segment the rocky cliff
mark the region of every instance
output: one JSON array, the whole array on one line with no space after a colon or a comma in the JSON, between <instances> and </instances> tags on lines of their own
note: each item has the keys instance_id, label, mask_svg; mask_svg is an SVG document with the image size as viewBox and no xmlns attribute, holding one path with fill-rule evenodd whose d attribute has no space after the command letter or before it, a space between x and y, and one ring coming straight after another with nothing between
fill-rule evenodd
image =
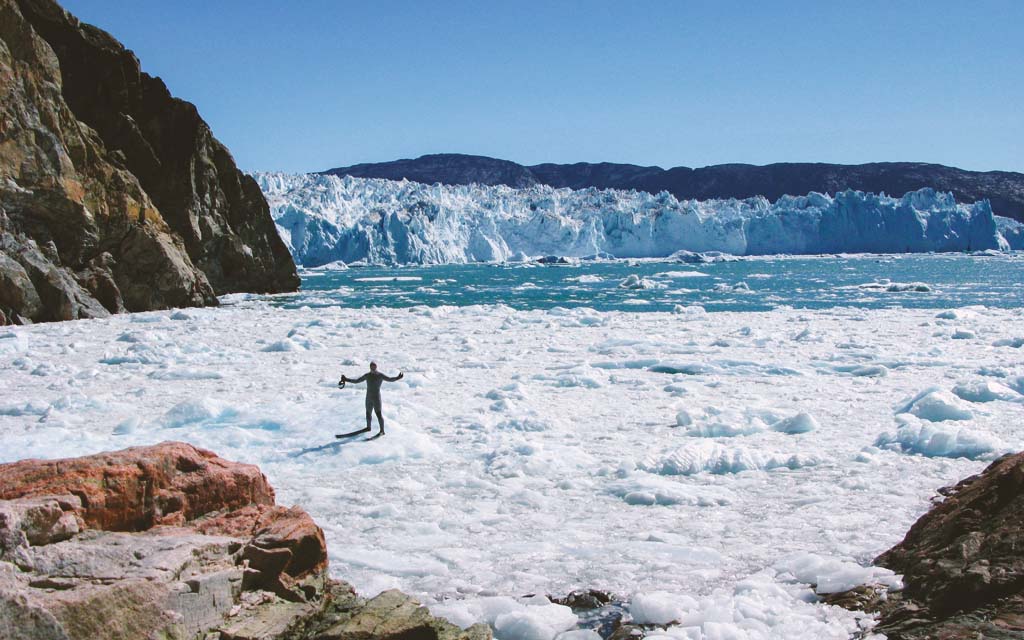
<instances>
[{"instance_id":1,"label":"rocky cliff","mask_svg":"<svg viewBox=\"0 0 1024 640\"><path fill-rule=\"evenodd\" d=\"M891 640L966 639L983 638L997 640L1024 637L1024 454L1014 454L997 460L984 471L940 492L945 497L914 524L902 542L877 558L875 563L903 574L904 589L881 597L869 587L830 597L834 603L853 608L864 608L879 614L879 624L873 631L883 633Z\"/></svg>"},{"instance_id":2,"label":"rocky cliff","mask_svg":"<svg viewBox=\"0 0 1024 640\"><path fill-rule=\"evenodd\" d=\"M266 203L254 181L242 173L191 104L172 97L161 81L142 72L135 56L104 31L78 21L51 0L0 0L0 322L65 320L168 307L216 304L216 295L233 291L271 292L296 289L299 282L293 262L276 233Z\"/></svg>"},{"instance_id":3,"label":"rocky cliff","mask_svg":"<svg viewBox=\"0 0 1024 640\"><path fill-rule=\"evenodd\" d=\"M301 508L275 505L273 490L256 467L224 460L212 453L183 443L166 443L68 460L27 460L0 466L0 637L9 640L136 640L144 638L231 640L490 640L490 629L482 624L464 631L438 618L399 591L387 591L369 600L359 597L348 584L327 578L327 554L322 531Z\"/></svg>"},{"instance_id":4,"label":"rocky cliff","mask_svg":"<svg viewBox=\"0 0 1024 640\"><path fill-rule=\"evenodd\" d=\"M699 168L679 167L664 169L659 167L611 163L542 164L527 166L486 157L457 154L433 154L410 160L355 165L327 170L325 174L368 178L403 179L425 183L506 185L520 188L540 184L561 188L633 189L656 194L665 190L679 199L706 199L765 197L773 201L785 195L805 194L812 191L834 194L848 189L897 195L927 187L954 194L958 202L968 204L988 198L995 214L1024 221L1024 174L998 171L976 172L935 164L903 162L845 165L821 163L780 163L762 166L743 164L725 164Z\"/></svg>"}]
</instances>

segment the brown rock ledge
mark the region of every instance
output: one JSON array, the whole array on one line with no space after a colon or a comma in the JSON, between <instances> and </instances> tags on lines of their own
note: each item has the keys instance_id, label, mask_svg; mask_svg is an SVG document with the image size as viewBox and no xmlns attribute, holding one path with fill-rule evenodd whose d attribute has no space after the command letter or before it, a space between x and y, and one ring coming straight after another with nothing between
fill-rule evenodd
<instances>
[{"instance_id":1,"label":"brown rock ledge","mask_svg":"<svg viewBox=\"0 0 1024 640\"><path fill-rule=\"evenodd\" d=\"M851 608L861 608L879 614L879 623L872 631L885 634L890 640L959 639L983 638L995 640L1024 638L1024 452L998 459L981 473L939 491L946 498L934 506L913 525L903 541L877 558L875 563L903 574L905 587L900 591L885 594L868 587L828 597L827 601Z\"/></svg>"},{"instance_id":2,"label":"brown rock ledge","mask_svg":"<svg viewBox=\"0 0 1024 640\"><path fill-rule=\"evenodd\" d=\"M136 640L141 638L223 640L490 640L486 625L464 631L434 616L406 595L391 590L366 601L347 584L327 578L328 561L323 532L301 508L274 505L274 491L256 466L224 460L212 453L180 442L167 443L65 460L25 460L0 466L0 638L15 640Z\"/></svg>"}]
</instances>

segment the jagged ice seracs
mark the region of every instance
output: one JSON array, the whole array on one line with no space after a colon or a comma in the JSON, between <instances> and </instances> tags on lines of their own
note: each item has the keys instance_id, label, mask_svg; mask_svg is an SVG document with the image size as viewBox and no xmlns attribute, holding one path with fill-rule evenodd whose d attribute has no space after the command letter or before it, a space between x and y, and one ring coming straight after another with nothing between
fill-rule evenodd
<instances>
[{"instance_id":1,"label":"jagged ice seracs","mask_svg":"<svg viewBox=\"0 0 1024 640\"><path fill-rule=\"evenodd\" d=\"M254 175L269 200L278 229L297 261L309 268L336 261L378 264L435 264L512 261L547 255L574 257L660 258L678 251L718 251L738 255L1006 250L1018 247L1023 237L1020 223L994 215L988 201L959 205L951 194L923 188L898 198L855 191L782 197L773 204L763 197L722 200L679 200L667 192L656 194L608 189L557 189L545 186L516 189L504 186L446 185L306 174L259 173Z\"/></svg>"}]
</instances>

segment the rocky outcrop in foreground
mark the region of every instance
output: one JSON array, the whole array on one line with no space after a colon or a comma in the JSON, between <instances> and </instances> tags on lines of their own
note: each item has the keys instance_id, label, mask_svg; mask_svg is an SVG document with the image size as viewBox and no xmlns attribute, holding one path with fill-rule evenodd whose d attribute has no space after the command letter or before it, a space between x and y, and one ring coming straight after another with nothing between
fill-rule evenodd
<instances>
[{"instance_id":1,"label":"rocky outcrop in foreground","mask_svg":"<svg viewBox=\"0 0 1024 640\"><path fill-rule=\"evenodd\" d=\"M173 442L66 460L27 460L0 466L0 637L12 640L135 640L143 638L250 640L490 640L490 631L484 624L465 631L433 616L422 606L398 591L387 591L369 600L359 597L348 584L327 578L328 559L322 531L301 508L275 505L273 489L255 466L227 461L187 444Z\"/></svg>"},{"instance_id":2,"label":"rocky outcrop in foreground","mask_svg":"<svg viewBox=\"0 0 1024 640\"><path fill-rule=\"evenodd\" d=\"M941 491L946 497L915 523L902 542L877 558L876 563L903 574L905 589L881 596L868 587L828 598L834 603L879 612L879 623L873 631L883 633L891 640L957 639L982 638L999 640L1024 637L1024 454L1015 454L996 461L983 472Z\"/></svg>"},{"instance_id":3,"label":"rocky outcrop in foreground","mask_svg":"<svg viewBox=\"0 0 1024 640\"><path fill-rule=\"evenodd\" d=\"M94 318L124 311L215 304L217 295L233 291L272 292L297 289L299 282L293 262L275 230L266 202L254 181L239 171L226 148L216 140L192 104L172 97L162 81L142 72L137 58L106 32L78 21L51 0L0 0L0 323Z\"/></svg>"}]
</instances>

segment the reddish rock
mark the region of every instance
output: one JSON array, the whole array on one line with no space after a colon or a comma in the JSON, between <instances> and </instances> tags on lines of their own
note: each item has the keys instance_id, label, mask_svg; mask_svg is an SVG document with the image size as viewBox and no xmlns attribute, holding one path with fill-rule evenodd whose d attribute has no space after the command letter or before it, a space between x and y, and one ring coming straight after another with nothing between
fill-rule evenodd
<instances>
[{"instance_id":1,"label":"reddish rock","mask_svg":"<svg viewBox=\"0 0 1024 640\"><path fill-rule=\"evenodd\" d=\"M389 591L368 602L356 595L350 585L328 579L324 533L302 508L275 506L273 490L256 467L228 461L186 444L171 442L81 458L49 461L29 460L0 466L0 637L45 640L134 640L138 638L220 638L224 640L390 640L424 638L439 640L491 640L489 627L479 625L465 631L435 617L408 596Z\"/></svg>"},{"instance_id":2,"label":"reddish rock","mask_svg":"<svg viewBox=\"0 0 1024 640\"><path fill-rule=\"evenodd\" d=\"M79 458L52 460L25 460L0 466L0 499L7 500L21 498L72 494L82 499L79 514L88 528L112 531L142 531L157 525L181 525L211 512L257 505L273 506L275 493L257 466L224 460L213 453L184 443L166 442L153 446L137 447Z\"/></svg>"},{"instance_id":3,"label":"reddish rock","mask_svg":"<svg viewBox=\"0 0 1024 640\"><path fill-rule=\"evenodd\" d=\"M293 578L300 579L308 575L319 574L327 568L328 561L323 531L301 507L286 508L281 506L253 505L245 508L211 516L193 523L193 527L206 535L218 535L252 539L244 553L251 566L262 571L269 569L265 564L274 566L273 574L285 573Z\"/></svg>"}]
</instances>

